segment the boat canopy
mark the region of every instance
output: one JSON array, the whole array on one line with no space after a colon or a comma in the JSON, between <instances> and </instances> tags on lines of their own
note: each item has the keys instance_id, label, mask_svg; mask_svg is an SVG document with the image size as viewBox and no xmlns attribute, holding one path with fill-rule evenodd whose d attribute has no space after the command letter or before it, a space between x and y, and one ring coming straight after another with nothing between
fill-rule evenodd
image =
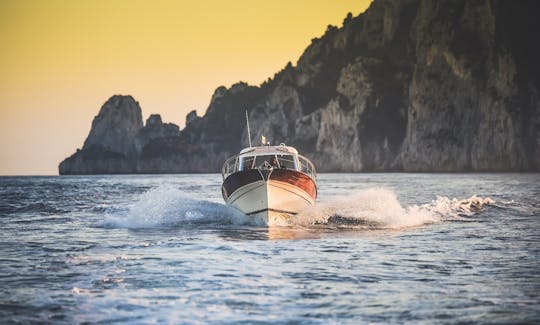
<instances>
[{"instance_id":1,"label":"boat canopy","mask_svg":"<svg viewBox=\"0 0 540 325\"><path fill-rule=\"evenodd\" d=\"M255 155L271 153L281 153L285 152L293 154L298 154L297 150L295 148L282 144L278 146L267 146L251 147L245 148L240 151L240 155L247 154L251 155Z\"/></svg>"}]
</instances>

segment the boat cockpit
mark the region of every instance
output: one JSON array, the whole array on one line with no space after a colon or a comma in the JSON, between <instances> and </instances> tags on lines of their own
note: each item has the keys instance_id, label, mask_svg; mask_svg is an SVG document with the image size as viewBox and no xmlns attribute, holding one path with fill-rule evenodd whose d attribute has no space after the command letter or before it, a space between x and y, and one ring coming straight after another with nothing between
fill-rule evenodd
<instances>
[{"instance_id":1,"label":"boat cockpit","mask_svg":"<svg viewBox=\"0 0 540 325\"><path fill-rule=\"evenodd\" d=\"M297 170L298 161L293 155L281 154L263 154L261 155L256 155L252 156L248 155L242 156L239 159L239 171L250 169L286 169Z\"/></svg>"},{"instance_id":2,"label":"boat cockpit","mask_svg":"<svg viewBox=\"0 0 540 325\"><path fill-rule=\"evenodd\" d=\"M312 163L306 158L298 154L296 149L283 145L277 146L267 146L247 148L243 150L237 155L230 158L224 163L222 171L223 180L230 174L251 169L269 170L278 169L283 169L296 171L304 173L316 180L316 172Z\"/></svg>"}]
</instances>

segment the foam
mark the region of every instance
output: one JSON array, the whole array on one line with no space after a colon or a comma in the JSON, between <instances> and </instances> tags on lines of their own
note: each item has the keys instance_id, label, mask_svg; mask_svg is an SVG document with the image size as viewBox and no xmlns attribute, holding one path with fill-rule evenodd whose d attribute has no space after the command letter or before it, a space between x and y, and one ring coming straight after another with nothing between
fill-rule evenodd
<instances>
[{"instance_id":1,"label":"foam","mask_svg":"<svg viewBox=\"0 0 540 325\"><path fill-rule=\"evenodd\" d=\"M244 224L248 223L247 217L239 211L226 205L198 199L188 196L186 193L174 188L168 187L160 187L148 191L141 195L138 200L127 209L127 211L106 215L105 221L100 225L105 227L120 228L152 228L156 227L207 224Z\"/></svg>"},{"instance_id":2,"label":"foam","mask_svg":"<svg viewBox=\"0 0 540 325\"><path fill-rule=\"evenodd\" d=\"M427 204L402 207L393 191L383 188L369 188L345 197L338 197L318 204L304 211L291 220L291 225L309 226L314 225L337 225L366 228L401 228L412 227L470 216L477 212L486 204L494 204L493 199L474 196L470 198L461 200L444 197L439 197L435 200Z\"/></svg>"},{"instance_id":3,"label":"foam","mask_svg":"<svg viewBox=\"0 0 540 325\"><path fill-rule=\"evenodd\" d=\"M460 219L472 216L486 205L495 203L489 198L483 198L475 196L465 199L451 199L440 196L430 203L403 207L398 200L396 194L391 190L383 188L370 188L358 191L352 195L333 198L316 204L292 218L284 220L283 226L298 226L305 227L325 225L351 228L374 229L392 229L412 227L449 220ZM105 221L100 225L105 227L122 228L180 227L190 225L253 225L254 221L239 211L227 205L194 198L177 189L168 187L160 187L142 194L136 202L130 206L126 210L106 215Z\"/></svg>"}]
</instances>

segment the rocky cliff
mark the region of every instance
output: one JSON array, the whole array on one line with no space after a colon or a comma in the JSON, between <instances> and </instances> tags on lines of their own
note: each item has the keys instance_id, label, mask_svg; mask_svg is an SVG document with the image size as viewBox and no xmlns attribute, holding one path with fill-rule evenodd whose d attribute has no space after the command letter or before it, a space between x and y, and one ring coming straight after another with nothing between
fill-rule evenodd
<instances>
[{"instance_id":1,"label":"rocky cliff","mask_svg":"<svg viewBox=\"0 0 540 325\"><path fill-rule=\"evenodd\" d=\"M82 149L60 164L60 173L181 172L218 171L223 160L247 145L244 110L248 110L253 139L259 139L263 134L274 143L287 142L313 160L320 171L511 171L540 170L540 47L536 34L540 27L540 21L535 16L540 6L538 1L456 0L375 0L366 12L356 17L347 16L341 27L329 26L322 38L314 38L295 66L290 63L281 71L260 86L251 86L241 82L229 88L217 87L205 115L199 118L194 111L186 117L186 127L182 130L153 116L142 127L140 109L131 97L114 96L102 108Z\"/></svg>"},{"instance_id":2,"label":"rocky cliff","mask_svg":"<svg viewBox=\"0 0 540 325\"><path fill-rule=\"evenodd\" d=\"M423 1L419 5L416 25L411 36L414 46L415 64L408 92L407 132L399 158L405 170L440 170L444 171L465 170L483 171L518 170L538 170L540 166L540 104L538 96L540 81L539 43L535 40L540 23L534 16L540 7L537 1L457 1L453 2Z\"/></svg>"}]
</instances>

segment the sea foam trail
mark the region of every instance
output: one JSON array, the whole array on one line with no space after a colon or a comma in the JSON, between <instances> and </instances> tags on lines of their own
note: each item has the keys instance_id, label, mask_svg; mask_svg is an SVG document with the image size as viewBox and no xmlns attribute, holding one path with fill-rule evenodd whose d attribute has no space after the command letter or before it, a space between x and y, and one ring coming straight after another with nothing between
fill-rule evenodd
<instances>
[{"instance_id":1,"label":"sea foam trail","mask_svg":"<svg viewBox=\"0 0 540 325\"><path fill-rule=\"evenodd\" d=\"M372 188L359 191L349 196L335 198L315 205L303 211L293 219L289 220L290 225L308 226L313 225L336 225L378 229L385 228L401 228L418 226L442 221L462 218L466 216L470 216L478 211L486 204L491 204L495 202L489 198L484 198L473 196L467 199L458 200L440 196L435 200L427 204L402 207L393 191L382 188Z\"/></svg>"},{"instance_id":2,"label":"sea foam trail","mask_svg":"<svg viewBox=\"0 0 540 325\"><path fill-rule=\"evenodd\" d=\"M248 217L237 210L226 205L203 200L196 199L177 189L168 187L160 187L149 191L142 194L135 203L130 206L126 211L111 214L107 214L105 219L101 226L105 227L120 228L147 228L169 226L174 226L206 224L217 224L221 225L232 224L249 224Z\"/></svg>"},{"instance_id":3,"label":"sea foam trail","mask_svg":"<svg viewBox=\"0 0 540 325\"><path fill-rule=\"evenodd\" d=\"M325 225L351 228L372 229L387 229L412 227L449 220L460 219L474 214L487 204L493 204L494 200L474 196L470 198L461 200L444 197L439 197L430 203L403 207L398 200L395 193L389 189L379 188L364 189L348 196L343 196L316 203L313 207L309 208L292 218L283 219L282 226L300 226L305 227ZM168 187L160 187L149 191L141 195L136 202L123 211L107 214L105 220L99 225L105 227L122 228L182 227L188 225L252 225L252 220L241 212L224 204L196 199L177 189Z\"/></svg>"}]
</instances>

